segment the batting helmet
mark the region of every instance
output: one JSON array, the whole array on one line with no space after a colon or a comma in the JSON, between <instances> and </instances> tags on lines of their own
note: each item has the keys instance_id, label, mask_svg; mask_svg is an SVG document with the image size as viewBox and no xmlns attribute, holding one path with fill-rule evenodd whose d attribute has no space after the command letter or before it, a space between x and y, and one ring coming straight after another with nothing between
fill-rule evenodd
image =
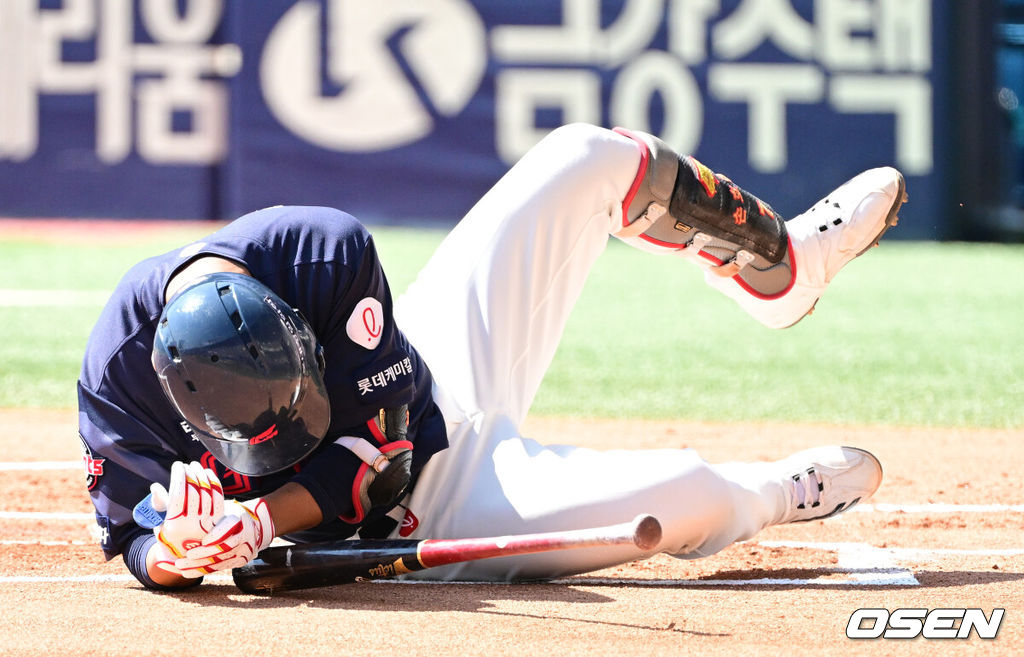
<instances>
[{"instance_id":1,"label":"batting helmet","mask_svg":"<svg viewBox=\"0 0 1024 657\"><path fill-rule=\"evenodd\" d=\"M330 422L330 409L323 378L324 357L312 331L301 315L255 278L237 273L216 273L198 277L168 301L157 324L151 361L168 398L205 447L223 464L241 474L259 476L286 469L313 451L324 437Z\"/></svg>"}]
</instances>

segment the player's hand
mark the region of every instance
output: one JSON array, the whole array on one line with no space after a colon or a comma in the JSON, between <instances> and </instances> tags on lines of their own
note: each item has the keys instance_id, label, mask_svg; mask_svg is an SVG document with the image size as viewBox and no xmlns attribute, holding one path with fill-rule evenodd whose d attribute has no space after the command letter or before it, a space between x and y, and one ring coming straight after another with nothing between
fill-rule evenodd
<instances>
[{"instance_id":1,"label":"player's hand","mask_svg":"<svg viewBox=\"0 0 1024 657\"><path fill-rule=\"evenodd\" d=\"M245 565L273 541L275 534L274 525L266 503L261 497L242 503L229 499L225 504L225 515L205 537L201 545L187 550L185 557L176 560L173 565L187 577L199 576L188 574L197 571L209 572L227 570Z\"/></svg>"},{"instance_id":2,"label":"player's hand","mask_svg":"<svg viewBox=\"0 0 1024 657\"><path fill-rule=\"evenodd\" d=\"M222 486L214 472L204 468L197 462L190 463L176 462L172 465L169 485L167 489L157 482L151 486L152 504L155 510L166 512L165 521L153 531L166 552L155 562L157 566L176 575L188 577L199 577L206 573L199 569L194 569L187 572L175 567L173 562L185 556L188 550L201 544L224 514L224 499Z\"/></svg>"}]
</instances>

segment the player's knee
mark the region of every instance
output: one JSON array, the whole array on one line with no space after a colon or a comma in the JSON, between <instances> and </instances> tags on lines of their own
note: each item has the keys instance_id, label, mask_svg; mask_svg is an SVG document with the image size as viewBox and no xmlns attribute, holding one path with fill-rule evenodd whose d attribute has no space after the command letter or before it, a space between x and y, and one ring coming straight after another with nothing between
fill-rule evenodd
<instances>
[{"instance_id":1,"label":"player's knee","mask_svg":"<svg viewBox=\"0 0 1024 657\"><path fill-rule=\"evenodd\" d=\"M533 149L532 156L546 161L561 162L561 184L568 194L573 184L578 184L592 189L600 187L603 182L611 181L618 187L623 181L632 182L641 156L634 143L615 131L592 124L582 123L571 123L553 130ZM619 191L614 196L621 198Z\"/></svg>"},{"instance_id":2,"label":"player's knee","mask_svg":"<svg viewBox=\"0 0 1024 657\"><path fill-rule=\"evenodd\" d=\"M615 141L618 137L613 131L596 125L585 123L570 123L557 128L544 137L535 148L542 149L551 149L563 155L573 154L578 162L585 163L594 158L599 158L610 149L609 144Z\"/></svg>"},{"instance_id":3,"label":"player's knee","mask_svg":"<svg viewBox=\"0 0 1024 657\"><path fill-rule=\"evenodd\" d=\"M562 141L566 140L576 142L585 143L598 140L607 135L610 131L607 129L593 124L581 122L575 122L560 126L549 133L544 140L551 140Z\"/></svg>"}]
</instances>

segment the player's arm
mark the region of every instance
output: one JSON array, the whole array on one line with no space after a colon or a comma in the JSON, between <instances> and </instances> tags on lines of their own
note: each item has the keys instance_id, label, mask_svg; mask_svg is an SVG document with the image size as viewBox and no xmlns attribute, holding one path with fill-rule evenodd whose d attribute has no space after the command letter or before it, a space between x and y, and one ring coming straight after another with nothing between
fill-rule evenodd
<instances>
[{"instance_id":1,"label":"player's arm","mask_svg":"<svg viewBox=\"0 0 1024 657\"><path fill-rule=\"evenodd\" d=\"M323 518L320 507L306 488L296 482L289 482L263 498L267 504L277 535L283 535L312 528L320 524Z\"/></svg>"}]
</instances>

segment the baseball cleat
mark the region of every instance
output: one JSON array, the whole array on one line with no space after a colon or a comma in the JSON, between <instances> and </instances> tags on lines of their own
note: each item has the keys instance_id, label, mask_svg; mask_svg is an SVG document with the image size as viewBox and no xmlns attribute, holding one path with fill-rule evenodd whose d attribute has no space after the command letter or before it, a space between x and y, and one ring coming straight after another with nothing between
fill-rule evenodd
<instances>
[{"instance_id":1,"label":"baseball cleat","mask_svg":"<svg viewBox=\"0 0 1024 657\"><path fill-rule=\"evenodd\" d=\"M786 222L794 263L795 274L792 286L784 295L769 299L760 299L722 281L709 276L707 281L731 297L760 322L772 328L784 328L794 325L811 312L829 283L845 265L877 244L884 233L898 222L898 210L907 200L904 177L896 169L884 167L869 170L860 174L839 187L802 214Z\"/></svg>"},{"instance_id":2,"label":"baseball cleat","mask_svg":"<svg viewBox=\"0 0 1024 657\"><path fill-rule=\"evenodd\" d=\"M782 477L783 511L780 519L775 524L802 522L827 518L847 510L873 494L882 482L882 466L876 457L869 452L858 448L833 446L815 448L799 452L773 464Z\"/></svg>"}]
</instances>

